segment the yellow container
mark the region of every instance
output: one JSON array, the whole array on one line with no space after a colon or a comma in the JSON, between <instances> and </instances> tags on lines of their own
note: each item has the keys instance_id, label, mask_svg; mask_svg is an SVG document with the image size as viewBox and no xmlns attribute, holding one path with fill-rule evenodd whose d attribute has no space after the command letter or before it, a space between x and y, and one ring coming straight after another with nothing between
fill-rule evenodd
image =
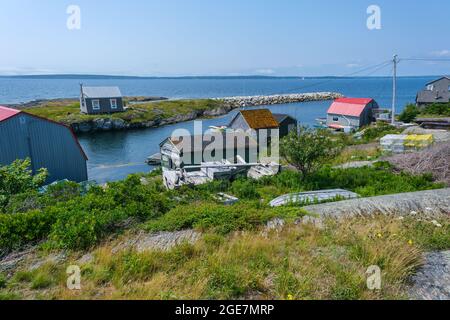
<instances>
[{"instance_id":1,"label":"yellow container","mask_svg":"<svg viewBox=\"0 0 450 320\"><path fill-rule=\"evenodd\" d=\"M429 134L425 135L408 135L405 140L404 145L406 147L418 148L422 148L430 146L433 142L433 135Z\"/></svg>"}]
</instances>

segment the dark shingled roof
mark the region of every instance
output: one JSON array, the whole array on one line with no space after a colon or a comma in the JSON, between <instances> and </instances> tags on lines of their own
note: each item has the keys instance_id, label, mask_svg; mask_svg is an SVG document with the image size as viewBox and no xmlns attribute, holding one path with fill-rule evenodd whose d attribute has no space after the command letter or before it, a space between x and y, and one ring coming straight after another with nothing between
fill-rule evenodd
<instances>
[{"instance_id":1,"label":"dark shingled roof","mask_svg":"<svg viewBox=\"0 0 450 320\"><path fill-rule=\"evenodd\" d=\"M442 77L436 80L434 80L426 84L427 85L433 84L444 79L450 80L450 77L446 76L445 76L443 77Z\"/></svg>"},{"instance_id":2,"label":"dark shingled roof","mask_svg":"<svg viewBox=\"0 0 450 320\"><path fill-rule=\"evenodd\" d=\"M450 93L449 89L450 83L450 77L442 77L427 84L427 86L434 85L439 82L443 81L443 84L435 86L435 90L423 90L418 93L417 96L416 102L420 104L425 103L446 103L450 102Z\"/></svg>"},{"instance_id":3,"label":"dark shingled roof","mask_svg":"<svg viewBox=\"0 0 450 320\"><path fill-rule=\"evenodd\" d=\"M266 129L279 128L279 123L275 118L270 110L266 109L259 109L255 110L244 110L240 111L245 120L251 129L256 129L254 130L262 129Z\"/></svg>"},{"instance_id":4,"label":"dark shingled roof","mask_svg":"<svg viewBox=\"0 0 450 320\"><path fill-rule=\"evenodd\" d=\"M273 114L274 118L276 119L279 124L280 124L285 120L288 118L293 118L291 119L295 120L294 118L286 114Z\"/></svg>"},{"instance_id":5,"label":"dark shingled roof","mask_svg":"<svg viewBox=\"0 0 450 320\"><path fill-rule=\"evenodd\" d=\"M418 92L417 101L419 103L446 103L450 102L450 96L449 91L445 92L439 91L441 92L423 90L425 91Z\"/></svg>"}]
</instances>

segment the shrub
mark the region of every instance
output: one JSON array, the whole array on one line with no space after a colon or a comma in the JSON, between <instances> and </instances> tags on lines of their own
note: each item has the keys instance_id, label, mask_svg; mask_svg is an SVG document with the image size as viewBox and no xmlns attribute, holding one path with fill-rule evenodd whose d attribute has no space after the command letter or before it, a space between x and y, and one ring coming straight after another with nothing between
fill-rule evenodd
<instances>
[{"instance_id":1,"label":"shrub","mask_svg":"<svg viewBox=\"0 0 450 320\"><path fill-rule=\"evenodd\" d=\"M45 194L37 199L40 206L48 206L43 209L14 214L0 214L0 248L13 249L30 242L42 240L50 237L52 247L74 249L83 249L91 246L108 233L116 231L118 223L130 217L141 219L157 218L169 209L170 202L162 191L162 187L155 183L143 186L138 176L131 176L126 180L109 184L105 190L100 187L93 187L83 196L79 195L80 190L75 184L69 183L49 188ZM17 205L12 206L16 212L23 209Z\"/></svg>"},{"instance_id":2,"label":"shrub","mask_svg":"<svg viewBox=\"0 0 450 320\"><path fill-rule=\"evenodd\" d=\"M450 103L438 103L434 104L428 105L421 111L421 114L429 115L446 116L450 116Z\"/></svg>"},{"instance_id":3,"label":"shrub","mask_svg":"<svg viewBox=\"0 0 450 320\"><path fill-rule=\"evenodd\" d=\"M31 168L30 170L31 162L28 158L27 160L16 160L11 165L5 166L0 166L0 212L3 211L5 205L7 205L12 195L34 191L44 183L48 175L47 169L40 169L37 174L33 175Z\"/></svg>"},{"instance_id":4,"label":"shrub","mask_svg":"<svg viewBox=\"0 0 450 320\"><path fill-rule=\"evenodd\" d=\"M96 243L99 239L114 222L119 220L118 216L121 217L121 212L114 211L108 214L104 212L94 210L90 212L75 210L69 211L62 211L59 213L57 221L53 224L51 233L50 234L50 239L53 245L59 248L76 249L85 249Z\"/></svg>"},{"instance_id":5,"label":"shrub","mask_svg":"<svg viewBox=\"0 0 450 320\"><path fill-rule=\"evenodd\" d=\"M240 179L233 182L231 189L233 193L233 194L239 198L246 199L256 199L260 198L260 196L256 188L256 184L252 180L248 179Z\"/></svg>"},{"instance_id":6,"label":"shrub","mask_svg":"<svg viewBox=\"0 0 450 320\"><path fill-rule=\"evenodd\" d=\"M315 130L305 127L301 127L298 132L296 131L291 131L287 137L283 138L280 149L281 153L285 160L295 167L305 176L318 169L318 167L334 157L338 154L342 146L342 145L332 140L324 130Z\"/></svg>"},{"instance_id":7,"label":"shrub","mask_svg":"<svg viewBox=\"0 0 450 320\"><path fill-rule=\"evenodd\" d=\"M415 119L420 113L420 112L417 106L412 104L408 104L399 116L399 120L405 122L405 123L409 123L415 120Z\"/></svg>"},{"instance_id":8,"label":"shrub","mask_svg":"<svg viewBox=\"0 0 450 320\"><path fill-rule=\"evenodd\" d=\"M250 202L241 202L232 206L225 206L214 203L200 203L187 207L176 207L160 218L147 224L147 229L151 231L172 231L190 228L197 228L203 230L209 230L224 235L236 230L251 230L275 217L283 217L290 218L304 214L296 208L279 208L275 209L262 206L258 203Z\"/></svg>"},{"instance_id":9,"label":"shrub","mask_svg":"<svg viewBox=\"0 0 450 320\"><path fill-rule=\"evenodd\" d=\"M401 130L396 128L391 125L386 123L381 122L374 125L376 126L371 126L364 129L363 134L363 141L366 142L372 142L377 140L389 134L396 134L401 132Z\"/></svg>"},{"instance_id":10,"label":"shrub","mask_svg":"<svg viewBox=\"0 0 450 320\"><path fill-rule=\"evenodd\" d=\"M40 240L47 236L51 229L52 224L55 222L57 212L51 208L43 211L38 210L11 215L7 214L0 214L0 248L13 249L30 242L32 242Z\"/></svg>"}]
</instances>

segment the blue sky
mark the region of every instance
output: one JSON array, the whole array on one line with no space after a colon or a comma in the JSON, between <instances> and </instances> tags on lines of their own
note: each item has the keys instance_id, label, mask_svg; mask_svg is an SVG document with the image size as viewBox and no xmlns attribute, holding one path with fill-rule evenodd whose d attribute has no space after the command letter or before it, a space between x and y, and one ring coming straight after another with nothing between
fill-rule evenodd
<instances>
[{"instance_id":1,"label":"blue sky","mask_svg":"<svg viewBox=\"0 0 450 320\"><path fill-rule=\"evenodd\" d=\"M450 0L409 1L403 0L347 0L343 1L327 0L97 0L0 0L0 38L2 42L0 53L0 74L74 73L165 76L190 75L240 75L249 74L272 75L345 75L369 65L376 64L391 58L394 52L403 57L450 58ZM399 67L400 75L419 75L450 74L450 62L404 62ZM368 5L377 4L381 9L382 30L369 30L366 26ZM78 5L81 10L81 29L69 31L66 26L67 15L66 10L69 5ZM374 75L387 74L391 70L387 68Z\"/></svg>"}]
</instances>

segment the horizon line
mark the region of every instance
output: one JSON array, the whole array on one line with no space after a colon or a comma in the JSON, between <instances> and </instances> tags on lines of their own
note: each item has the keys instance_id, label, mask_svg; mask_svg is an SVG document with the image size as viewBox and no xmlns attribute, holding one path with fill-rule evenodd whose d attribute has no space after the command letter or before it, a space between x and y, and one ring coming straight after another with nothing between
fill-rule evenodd
<instances>
[{"instance_id":1,"label":"horizon line","mask_svg":"<svg viewBox=\"0 0 450 320\"><path fill-rule=\"evenodd\" d=\"M64 73L58 74L51 73L47 74L39 74L7 75L0 75L0 78L70 78L74 79L85 78L90 78L131 79L191 79L215 79L234 79L244 78L257 79L287 79L306 79L329 78L343 78L341 79L350 78L393 78L389 75L354 76L341 76L335 75L313 76L304 76L274 75L256 75L252 74L246 75L197 75L163 76L148 76L126 75L102 74L86 74ZM400 78L441 77L446 75L444 73L439 75L399 75L396 77Z\"/></svg>"}]
</instances>

